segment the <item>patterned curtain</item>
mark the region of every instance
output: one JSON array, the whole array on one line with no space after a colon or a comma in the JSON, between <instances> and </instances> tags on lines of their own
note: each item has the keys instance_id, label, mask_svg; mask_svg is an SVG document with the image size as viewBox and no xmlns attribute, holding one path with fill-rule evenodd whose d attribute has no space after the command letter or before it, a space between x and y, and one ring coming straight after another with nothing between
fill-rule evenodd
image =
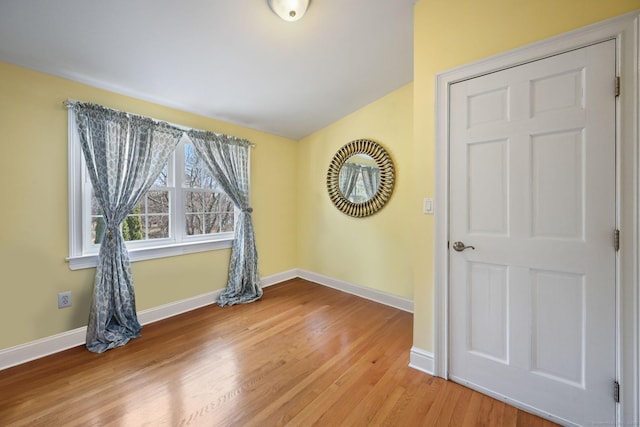
<instances>
[{"instance_id":1,"label":"patterned curtain","mask_svg":"<svg viewBox=\"0 0 640 427\"><path fill-rule=\"evenodd\" d=\"M349 199L354 190L356 186L357 181L360 174L360 166L353 163L345 162L341 168L339 174L339 186L341 191L346 199Z\"/></svg>"},{"instance_id":2,"label":"patterned curtain","mask_svg":"<svg viewBox=\"0 0 640 427\"><path fill-rule=\"evenodd\" d=\"M263 293L260 284L258 269L258 259L249 198L249 155L250 143L246 140L230 136L204 131L197 131L191 130L188 134L198 154L221 187L240 211L232 249L227 286L223 291L218 300L220 306L248 303L260 299Z\"/></svg>"},{"instance_id":3,"label":"patterned curtain","mask_svg":"<svg viewBox=\"0 0 640 427\"><path fill-rule=\"evenodd\" d=\"M371 199L376 193L378 189L380 180L380 172L377 167L369 166L361 166L361 173L363 180L364 187L367 199Z\"/></svg>"},{"instance_id":4,"label":"patterned curtain","mask_svg":"<svg viewBox=\"0 0 640 427\"><path fill-rule=\"evenodd\" d=\"M76 103L70 107L74 110L82 149L96 198L104 215L105 225L104 236L101 241L85 346L92 352L99 353L125 344L132 338L138 337L141 327L137 319L133 282L128 253L120 225L152 185L184 132L165 123L91 104Z\"/></svg>"}]
</instances>

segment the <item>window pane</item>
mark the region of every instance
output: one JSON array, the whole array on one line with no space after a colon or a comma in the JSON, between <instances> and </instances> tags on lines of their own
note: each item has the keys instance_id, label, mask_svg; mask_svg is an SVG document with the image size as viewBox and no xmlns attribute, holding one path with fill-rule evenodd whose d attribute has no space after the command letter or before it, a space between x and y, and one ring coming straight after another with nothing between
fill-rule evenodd
<instances>
[{"instance_id":1,"label":"window pane","mask_svg":"<svg viewBox=\"0 0 640 427\"><path fill-rule=\"evenodd\" d=\"M197 155L195 149L192 144L184 144L185 149L184 186L190 188L217 189L217 184L204 165Z\"/></svg>"},{"instance_id":2,"label":"window pane","mask_svg":"<svg viewBox=\"0 0 640 427\"><path fill-rule=\"evenodd\" d=\"M218 214L206 214L204 215L205 225L205 234L210 234L219 232L220 220L220 218Z\"/></svg>"},{"instance_id":3,"label":"window pane","mask_svg":"<svg viewBox=\"0 0 640 427\"><path fill-rule=\"evenodd\" d=\"M102 211L100 207L94 192L92 188L91 197L91 215L102 215Z\"/></svg>"},{"instance_id":4,"label":"window pane","mask_svg":"<svg viewBox=\"0 0 640 427\"><path fill-rule=\"evenodd\" d=\"M208 191L185 191L186 206L185 210L187 214L186 219L186 231L187 235L213 234L221 232L234 232L234 206L227 194Z\"/></svg>"},{"instance_id":5,"label":"window pane","mask_svg":"<svg viewBox=\"0 0 640 427\"><path fill-rule=\"evenodd\" d=\"M145 229L146 231L145 220L144 215L130 215L122 222L122 230L123 236L125 241L129 241L144 240L146 236Z\"/></svg>"},{"instance_id":6,"label":"window pane","mask_svg":"<svg viewBox=\"0 0 640 427\"><path fill-rule=\"evenodd\" d=\"M233 232L235 223L235 216L234 205L230 198L225 194L223 194L220 203L220 207L221 225L220 232Z\"/></svg>"},{"instance_id":7,"label":"window pane","mask_svg":"<svg viewBox=\"0 0 640 427\"><path fill-rule=\"evenodd\" d=\"M234 211L234 205L230 198L224 194L223 194L221 198L220 204L220 208L219 212L229 212L233 213Z\"/></svg>"},{"instance_id":8,"label":"window pane","mask_svg":"<svg viewBox=\"0 0 640 427\"><path fill-rule=\"evenodd\" d=\"M147 202L147 214L158 213L169 213L169 191L149 191L146 196Z\"/></svg>"},{"instance_id":9,"label":"window pane","mask_svg":"<svg viewBox=\"0 0 640 427\"><path fill-rule=\"evenodd\" d=\"M219 190L219 186L215 180L210 174L207 168L201 161L200 166L203 172L202 186L201 187L203 188L215 190Z\"/></svg>"},{"instance_id":10,"label":"window pane","mask_svg":"<svg viewBox=\"0 0 640 427\"><path fill-rule=\"evenodd\" d=\"M366 202L368 198L366 192L362 175L358 175L356 183L353 193L349 196L352 202L357 204Z\"/></svg>"},{"instance_id":11,"label":"window pane","mask_svg":"<svg viewBox=\"0 0 640 427\"><path fill-rule=\"evenodd\" d=\"M91 244L100 244L106 227L105 222L102 216L93 216L91 223Z\"/></svg>"},{"instance_id":12,"label":"window pane","mask_svg":"<svg viewBox=\"0 0 640 427\"><path fill-rule=\"evenodd\" d=\"M145 197L143 197L139 202L130 212L130 214L134 214L137 215L145 213L146 209L145 208Z\"/></svg>"},{"instance_id":13,"label":"window pane","mask_svg":"<svg viewBox=\"0 0 640 427\"><path fill-rule=\"evenodd\" d=\"M185 165L184 173L185 175L185 180L184 182L186 187L196 188L200 187L199 182L201 178L199 164L199 160L194 148L191 144L184 144L185 153L184 151Z\"/></svg>"},{"instance_id":14,"label":"window pane","mask_svg":"<svg viewBox=\"0 0 640 427\"><path fill-rule=\"evenodd\" d=\"M221 197L220 193L203 193L203 202L204 212L217 212L218 208L218 201Z\"/></svg>"},{"instance_id":15,"label":"window pane","mask_svg":"<svg viewBox=\"0 0 640 427\"><path fill-rule=\"evenodd\" d=\"M167 238L169 237L169 217L166 215L149 215L148 218L148 239Z\"/></svg>"},{"instance_id":16,"label":"window pane","mask_svg":"<svg viewBox=\"0 0 640 427\"><path fill-rule=\"evenodd\" d=\"M203 193L187 191L185 192L186 208L186 212L191 213L199 213L203 212Z\"/></svg>"},{"instance_id":17,"label":"window pane","mask_svg":"<svg viewBox=\"0 0 640 427\"><path fill-rule=\"evenodd\" d=\"M186 229L187 235L198 235L202 234L202 214L185 214L186 224Z\"/></svg>"},{"instance_id":18,"label":"window pane","mask_svg":"<svg viewBox=\"0 0 640 427\"><path fill-rule=\"evenodd\" d=\"M234 230L234 219L235 219L233 211L226 213L220 215L222 216L221 223L221 227L220 231L223 232L233 232Z\"/></svg>"},{"instance_id":19,"label":"window pane","mask_svg":"<svg viewBox=\"0 0 640 427\"><path fill-rule=\"evenodd\" d=\"M166 163L158 177L156 179L153 185L155 187L166 187L168 184L168 173L169 167L168 163Z\"/></svg>"}]
</instances>

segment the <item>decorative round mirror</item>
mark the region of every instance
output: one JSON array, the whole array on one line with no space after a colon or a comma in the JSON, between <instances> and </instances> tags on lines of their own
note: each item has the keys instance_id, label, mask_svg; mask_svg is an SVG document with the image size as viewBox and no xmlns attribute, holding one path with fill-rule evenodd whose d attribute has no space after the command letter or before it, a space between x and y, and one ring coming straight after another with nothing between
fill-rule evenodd
<instances>
[{"instance_id":1,"label":"decorative round mirror","mask_svg":"<svg viewBox=\"0 0 640 427\"><path fill-rule=\"evenodd\" d=\"M339 149L330 163L327 175L327 186L330 198L334 205L345 214L355 217L364 217L374 214L384 206L391 196L394 187L395 175L393 163L387 151L379 144L371 140L360 139L348 143Z\"/></svg>"}]
</instances>

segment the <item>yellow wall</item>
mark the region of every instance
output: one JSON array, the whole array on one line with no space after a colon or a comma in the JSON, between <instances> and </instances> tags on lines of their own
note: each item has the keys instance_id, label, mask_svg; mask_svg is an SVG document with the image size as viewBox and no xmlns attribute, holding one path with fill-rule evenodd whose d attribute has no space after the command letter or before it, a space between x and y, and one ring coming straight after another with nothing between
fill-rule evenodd
<instances>
[{"instance_id":1,"label":"yellow wall","mask_svg":"<svg viewBox=\"0 0 640 427\"><path fill-rule=\"evenodd\" d=\"M70 98L96 103L196 128L230 134L249 139L258 146L252 151L252 199L261 277L296 268L296 203L297 145L295 141L160 106L0 62L0 201L0 279L2 294L0 301L0 349L25 343L86 325L95 269L71 271L65 261L68 249L67 110L62 105L63 100ZM143 310L220 289L225 286L230 249L132 263L138 310ZM65 309L57 309L57 293L66 290L73 292L73 307Z\"/></svg>"},{"instance_id":2,"label":"yellow wall","mask_svg":"<svg viewBox=\"0 0 640 427\"><path fill-rule=\"evenodd\" d=\"M457 0L421 0L415 6L414 65L414 84L407 85L298 142L135 99L0 62L0 121L2 154L0 160L0 282L4 297L0 299L0 324L7 325L0 335L0 350L86 325L94 269L71 271L64 259L68 254L67 165L67 112L61 102L67 98L84 100L196 128L213 130L246 138L258 145L252 152L252 193L261 275L267 277L296 267L414 300L415 310L414 345L427 350L433 350L433 216L421 214L422 198L434 196L434 78L436 73L640 8L640 0ZM356 220L341 213L331 204L324 184L329 161L337 149L349 141L361 138L373 139L384 145L397 165L396 189L386 208L371 217ZM225 287L229 250L224 250L133 263L138 310L144 310ZM57 292L72 290L73 308L57 310Z\"/></svg>"},{"instance_id":3,"label":"yellow wall","mask_svg":"<svg viewBox=\"0 0 640 427\"><path fill-rule=\"evenodd\" d=\"M480 59L613 17L640 8L640 0L561 0L422 0L415 5L414 18L414 140L413 147L415 194L416 204L421 198L434 196L434 96L435 74ZM414 260L414 345L425 350L433 350L433 217L421 215L415 207L406 213L413 218L415 240L413 248Z\"/></svg>"},{"instance_id":4,"label":"yellow wall","mask_svg":"<svg viewBox=\"0 0 640 427\"><path fill-rule=\"evenodd\" d=\"M405 218L411 210L412 185L413 179L411 145L413 136L412 111L412 83L378 100L300 141L298 161L298 207L299 217L298 240L298 266L303 269L406 298L411 299L413 295L411 279L411 230ZM331 203L326 188L326 177L328 166L333 156L340 147L353 140L363 138L374 140L383 145L393 159L397 173L394 193L386 206L373 216L362 218L352 218L338 211Z\"/></svg>"}]
</instances>

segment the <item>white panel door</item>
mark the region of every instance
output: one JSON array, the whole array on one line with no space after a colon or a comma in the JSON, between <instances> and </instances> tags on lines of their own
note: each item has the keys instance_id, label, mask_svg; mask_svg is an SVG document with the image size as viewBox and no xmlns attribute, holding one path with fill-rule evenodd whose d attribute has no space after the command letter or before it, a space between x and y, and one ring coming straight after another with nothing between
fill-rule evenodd
<instances>
[{"instance_id":1,"label":"white panel door","mask_svg":"<svg viewBox=\"0 0 640 427\"><path fill-rule=\"evenodd\" d=\"M613 384L615 377L615 285L616 263L612 237L616 226L615 129L615 41L610 41L451 85L450 100L450 329L450 378L567 424L586 425L615 423ZM475 247L460 251L453 249L456 241Z\"/></svg>"}]
</instances>

